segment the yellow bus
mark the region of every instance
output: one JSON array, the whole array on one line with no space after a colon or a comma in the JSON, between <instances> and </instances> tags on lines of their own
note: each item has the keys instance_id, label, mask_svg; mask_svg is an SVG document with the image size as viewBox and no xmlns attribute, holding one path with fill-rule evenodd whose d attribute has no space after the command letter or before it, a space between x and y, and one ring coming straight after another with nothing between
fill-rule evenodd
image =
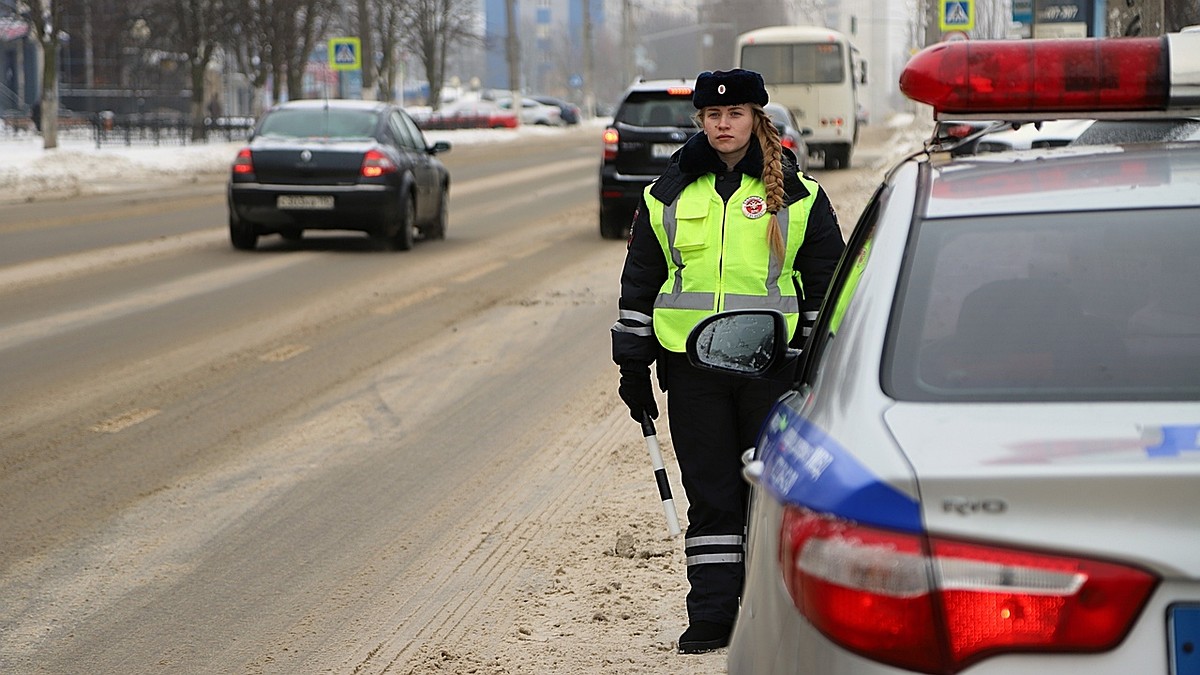
<instances>
[{"instance_id":1,"label":"yellow bus","mask_svg":"<svg viewBox=\"0 0 1200 675\"><path fill-rule=\"evenodd\" d=\"M800 126L811 130L812 134L806 137L810 152L815 156L823 157L825 168L849 168L853 148L858 139L858 87L866 84L865 63L847 37L838 31L814 26L774 26L746 32L738 37L734 60L736 66L759 72L763 75L771 101L781 103L792 110Z\"/></svg>"}]
</instances>

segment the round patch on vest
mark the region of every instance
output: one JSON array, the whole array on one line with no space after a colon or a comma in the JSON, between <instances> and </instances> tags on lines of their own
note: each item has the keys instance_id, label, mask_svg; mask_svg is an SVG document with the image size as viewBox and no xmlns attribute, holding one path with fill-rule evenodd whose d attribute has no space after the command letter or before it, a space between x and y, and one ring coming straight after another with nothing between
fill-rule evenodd
<instances>
[{"instance_id":1,"label":"round patch on vest","mask_svg":"<svg viewBox=\"0 0 1200 675\"><path fill-rule=\"evenodd\" d=\"M766 204L764 198L757 196L752 196L745 199L742 205L742 212L748 218L753 219L757 219L763 216L766 212Z\"/></svg>"}]
</instances>

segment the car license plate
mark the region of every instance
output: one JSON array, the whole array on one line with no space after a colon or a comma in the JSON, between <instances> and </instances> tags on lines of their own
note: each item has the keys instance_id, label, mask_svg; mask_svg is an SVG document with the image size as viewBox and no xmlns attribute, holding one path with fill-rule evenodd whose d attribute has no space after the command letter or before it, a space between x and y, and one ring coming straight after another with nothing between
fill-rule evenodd
<instances>
[{"instance_id":1,"label":"car license plate","mask_svg":"<svg viewBox=\"0 0 1200 675\"><path fill-rule=\"evenodd\" d=\"M334 197L329 195L281 195L277 197L277 208L282 209L305 210L330 210L334 208Z\"/></svg>"},{"instance_id":2,"label":"car license plate","mask_svg":"<svg viewBox=\"0 0 1200 675\"><path fill-rule=\"evenodd\" d=\"M1170 607L1168 625L1171 662L1170 675L1200 675L1200 605L1180 605Z\"/></svg>"},{"instance_id":3,"label":"car license plate","mask_svg":"<svg viewBox=\"0 0 1200 675\"><path fill-rule=\"evenodd\" d=\"M677 150L682 146L680 144L660 143L652 144L652 156L655 158L668 158Z\"/></svg>"}]
</instances>

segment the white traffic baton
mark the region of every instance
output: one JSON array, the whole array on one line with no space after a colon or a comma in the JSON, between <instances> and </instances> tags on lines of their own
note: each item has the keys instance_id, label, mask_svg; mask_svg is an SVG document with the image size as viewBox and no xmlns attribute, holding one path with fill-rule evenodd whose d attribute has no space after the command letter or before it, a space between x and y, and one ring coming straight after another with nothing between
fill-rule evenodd
<instances>
[{"instance_id":1,"label":"white traffic baton","mask_svg":"<svg viewBox=\"0 0 1200 675\"><path fill-rule=\"evenodd\" d=\"M660 447L652 420L648 413L643 412L642 429L648 448L660 497L661 498L670 536L680 535L681 530L668 479L664 466Z\"/></svg>"}]
</instances>

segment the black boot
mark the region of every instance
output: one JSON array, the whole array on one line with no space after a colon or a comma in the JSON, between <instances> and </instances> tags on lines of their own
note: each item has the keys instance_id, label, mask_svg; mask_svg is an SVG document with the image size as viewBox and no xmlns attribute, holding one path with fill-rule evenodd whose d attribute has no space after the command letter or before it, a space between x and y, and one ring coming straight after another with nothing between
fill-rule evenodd
<instances>
[{"instance_id":1,"label":"black boot","mask_svg":"<svg viewBox=\"0 0 1200 675\"><path fill-rule=\"evenodd\" d=\"M678 652L685 654L697 654L711 651L728 646L733 626L706 621L695 621L690 624L688 628L678 639Z\"/></svg>"}]
</instances>

